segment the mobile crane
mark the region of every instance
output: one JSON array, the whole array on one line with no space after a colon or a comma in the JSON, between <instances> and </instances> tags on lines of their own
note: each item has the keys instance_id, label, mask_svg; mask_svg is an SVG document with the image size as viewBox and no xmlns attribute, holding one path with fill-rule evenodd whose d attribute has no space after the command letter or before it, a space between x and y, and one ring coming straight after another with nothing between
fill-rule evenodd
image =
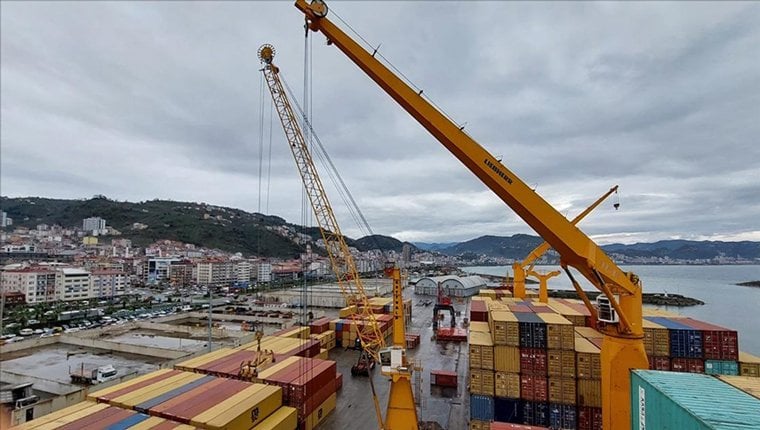
<instances>
[{"instance_id":1,"label":"mobile crane","mask_svg":"<svg viewBox=\"0 0 760 430\"><path fill-rule=\"evenodd\" d=\"M642 285L637 275L622 270L589 238L496 158L463 131L463 127L456 124L426 100L421 91L413 89L376 58L374 54L366 50L327 18L329 7L321 0L296 0L295 5L305 16L307 28L325 35L329 44L335 45L341 51L426 129L490 189L560 254L561 266L568 276L579 295L590 310L594 307L571 272L570 267L578 271L600 291L597 301L599 328L605 335L601 351L602 373L602 403L604 428L610 430L624 429L630 427L630 369L648 369L648 362L643 344L642 309Z\"/></svg>"},{"instance_id":2,"label":"mobile crane","mask_svg":"<svg viewBox=\"0 0 760 430\"><path fill-rule=\"evenodd\" d=\"M412 363L407 359L404 312L400 269L390 262L386 263L384 273L393 280L393 345L386 348L385 340L370 305L352 256L342 234L293 109L279 75L279 69L273 62L275 51L271 45L265 44L258 49L258 56L263 66L262 71L279 117L326 247L329 259L339 285L348 305L356 304L365 323L357 329L357 336L362 350L357 364L352 367L352 374L367 371L369 378L378 427L384 430L416 430L419 426L411 381L413 368ZM382 374L389 377L391 382L385 420L382 416L370 369L376 362L380 362Z\"/></svg>"},{"instance_id":3,"label":"mobile crane","mask_svg":"<svg viewBox=\"0 0 760 430\"><path fill-rule=\"evenodd\" d=\"M534 276L539 279L539 301L543 303L548 302L547 280L562 273L558 271L554 271L547 273L540 273L534 270L535 261L547 252L551 247L547 242L543 242L529 253L527 257L522 261L513 263L513 297L520 298L525 298L525 283L526 275ZM618 192L618 185L615 185L571 221L573 225L577 224L611 195ZM619 203L615 203L615 210L619 207Z\"/></svg>"}]
</instances>

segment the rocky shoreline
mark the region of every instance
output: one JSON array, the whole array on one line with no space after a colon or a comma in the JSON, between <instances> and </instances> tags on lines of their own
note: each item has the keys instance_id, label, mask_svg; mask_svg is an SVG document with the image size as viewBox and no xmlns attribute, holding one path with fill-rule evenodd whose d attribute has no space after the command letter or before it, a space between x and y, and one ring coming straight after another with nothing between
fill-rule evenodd
<instances>
[{"instance_id":1,"label":"rocky shoreline","mask_svg":"<svg viewBox=\"0 0 760 430\"><path fill-rule=\"evenodd\" d=\"M681 307L703 305L703 301L693 298L677 294L651 293L644 293L642 299L643 303L647 304L663 306L672 306ZM568 290L549 290L549 297L559 298L576 299L580 298L576 291ZM586 293L590 299L594 299L601 293L593 291L587 291Z\"/></svg>"},{"instance_id":2,"label":"rocky shoreline","mask_svg":"<svg viewBox=\"0 0 760 430\"><path fill-rule=\"evenodd\" d=\"M752 281L737 283L736 285L740 286L759 287L760 287L760 280L758 281Z\"/></svg>"}]
</instances>

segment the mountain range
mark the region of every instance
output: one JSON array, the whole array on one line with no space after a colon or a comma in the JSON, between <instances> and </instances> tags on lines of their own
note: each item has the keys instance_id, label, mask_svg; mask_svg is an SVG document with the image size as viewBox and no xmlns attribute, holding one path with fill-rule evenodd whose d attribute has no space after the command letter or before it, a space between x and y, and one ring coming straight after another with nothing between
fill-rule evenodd
<instances>
[{"instance_id":1,"label":"mountain range","mask_svg":"<svg viewBox=\"0 0 760 430\"><path fill-rule=\"evenodd\" d=\"M33 228L39 224L58 225L65 227L80 227L84 218L96 216L105 219L108 225L119 230L124 238L131 239L136 246L144 246L161 239L168 239L231 252L240 252L244 254L287 258L297 256L306 249L298 235L307 235L315 240L321 237L319 229L292 224L279 217L202 203L155 200L134 203L111 200L102 195L88 199L70 200L33 197L8 198L0 196L0 206L15 222L7 231L16 226ZM652 243L612 244L601 246L606 252L631 257L654 257L690 260L715 258L720 256L752 260L760 258L760 242L743 241L739 242L673 240L664 240ZM413 252L428 251L470 259L484 256L493 258L522 259L543 241L539 236L516 234L511 236L483 236L463 242L433 243L417 242L411 243ZM376 249L400 251L405 243L390 236L374 235L355 239L345 237L348 244L362 251ZM133 229L135 223L144 224L145 228Z\"/></svg>"}]
</instances>

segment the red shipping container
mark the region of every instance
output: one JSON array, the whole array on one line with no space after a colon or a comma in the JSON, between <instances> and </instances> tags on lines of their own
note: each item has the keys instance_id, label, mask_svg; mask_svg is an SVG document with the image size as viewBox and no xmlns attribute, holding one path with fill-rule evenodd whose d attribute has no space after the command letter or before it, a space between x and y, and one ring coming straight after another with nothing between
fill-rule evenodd
<instances>
[{"instance_id":1,"label":"red shipping container","mask_svg":"<svg viewBox=\"0 0 760 430\"><path fill-rule=\"evenodd\" d=\"M171 419L164 414L168 410L176 406L189 401L198 396L201 396L208 392L212 392L216 390L218 386L222 384L227 379L218 378L210 381L179 395L154 406L149 409L151 415L157 416Z\"/></svg>"},{"instance_id":2,"label":"red shipping container","mask_svg":"<svg viewBox=\"0 0 760 430\"><path fill-rule=\"evenodd\" d=\"M553 309L545 305L536 305L530 304L529 306L531 310L535 313L556 313Z\"/></svg>"},{"instance_id":3,"label":"red shipping container","mask_svg":"<svg viewBox=\"0 0 760 430\"><path fill-rule=\"evenodd\" d=\"M492 430L546 430L546 427L540 427L521 424L508 423L498 422L491 422L489 429Z\"/></svg>"},{"instance_id":4,"label":"red shipping container","mask_svg":"<svg viewBox=\"0 0 760 430\"><path fill-rule=\"evenodd\" d=\"M290 402L298 404L302 403L307 399L313 396L320 388L328 385L333 387L333 392L335 391L334 386L334 381L336 377L336 362L327 360L321 360L315 359L315 365L311 369L304 372L290 382L288 388L289 392L288 396Z\"/></svg>"},{"instance_id":5,"label":"red shipping container","mask_svg":"<svg viewBox=\"0 0 760 430\"><path fill-rule=\"evenodd\" d=\"M116 391L108 393L108 394L98 397L98 402L105 403L115 398L153 384L176 375L178 375L183 372L177 370L172 370L165 373L142 381Z\"/></svg>"},{"instance_id":6,"label":"red shipping container","mask_svg":"<svg viewBox=\"0 0 760 430\"><path fill-rule=\"evenodd\" d=\"M521 398L527 400L544 402L548 401L548 387L547 378L543 376L531 375L524 375L520 374L521 388Z\"/></svg>"},{"instance_id":7,"label":"red shipping container","mask_svg":"<svg viewBox=\"0 0 760 430\"><path fill-rule=\"evenodd\" d=\"M189 423L191 418L209 409L238 392L250 386L252 384L239 381L231 380L222 380L223 382L212 389L205 384L186 393L189 396L182 395L174 399L181 399L183 400L175 402L165 402L154 409L160 410L159 416L165 418L184 423ZM159 408L170 403L169 407Z\"/></svg>"},{"instance_id":8,"label":"red shipping container","mask_svg":"<svg viewBox=\"0 0 760 430\"><path fill-rule=\"evenodd\" d=\"M313 334L320 334L325 332L329 330L330 318L324 317L313 321L309 323L310 333Z\"/></svg>"},{"instance_id":9,"label":"red shipping container","mask_svg":"<svg viewBox=\"0 0 760 430\"><path fill-rule=\"evenodd\" d=\"M694 358L672 358L671 370L677 372L700 373L704 373L704 362L702 359Z\"/></svg>"},{"instance_id":10,"label":"red shipping container","mask_svg":"<svg viewBox=\"0 0 760 430\"><path fill-rule=\"evenodd\" d=\"M340 390L342 388L343 382L343 374L341 373L337 373L336 377L336 381L335 383L336 387L336 391Z\"/></svg>"},{"instance_id":11,"label":"red shipping container","mask_svg":"<svg viewBox=\"0 0 760 430\"><path fill-rule=\"evenodd\" d=\"M602 430L602 425L603 425L601 408L580 406L578 409L578 413L577 430Z\"/></svg>"},{"instance_id":12,"label":"red shipping container","mask_svg":"<svg viewBox=\"0 0 760 430\"><path fill-rule=\"evenodd\" d=\"M450 387L457 388L457 373L452 371L440 370L431 370L431 385L436 385L446 387Z\"/></svg>"},{"instance_id":13,"label":"red shipping container","mask_svg":"<svg viewBox=\"0 0 760 430\"><path fill-rule=\"evenodd\" d=\"M652 356L648 356L649 366L650 370L655 370L670 371L671 367L670 358L668 357Z\"/></svg>"},{"instance_id":14,"label":"red shipping container","mask_svg":"<svg viewBox=\"0 0 760 430\"><path fill-rule=\"evenodd\" d=\"M337 391L335 384L336 379L332 379L329 383L323 386L319 387L317 391L311 396L299 402L291 396L291 400L288 405L297 409L299 420L301 420L307 417L326 400Z\"/></svg>"},{"instance_id":15,"label":"red shipping container","mask_svg":"<svg viewBox=\"0 0 760 430\"><path fill-rule=\"evenodd\" d=\"M486 303L484 301L476 300L471 301L470 314L470 320L480 322L488 322L488 311Z\"/></svg>"},{"instance_id":16,"label":"red shipping container","mask_svg":"<svg viewBox=\"0 0 760 430\"><path fill-rule=\"evenodd\" d=\"M548 371L547 358L547 350L538 348L520 348L520 373L533 375L546 376Z\"/></svg>"},{"instance_id":17,"label":"red shipping container","mask_svg":"<svg viewBox=\"0 0 760 430\"><path fill-rule=\"evenodd\" d=\"M738 335L737 331L705 322L689 318L678 319L678 322L701 331L702 332L703 352L705 359L728 360L738 360Z\"/></svg>"},{"instance_id":18,"label":"red shipping container","mask_svg":"<svg viewBox=\"0 0 760 430\"><path fill-rule=\"evenodd\" d=\"M514 313L533 313L530 307L527 305L509 304L511 305L508 305L510 311Z\"/></svg>"},{"instance_id":19,"label":"red shipping container","mask_svg":"<svg viewBox=\"0 0 760 430\"><path fill-rule=\"evenodd\" d=\"M132 415L135 415L135 411L127 410L112 406L64 425L57 428L68 430L77 430L89 427L92 428L108 428L110 425L120 421Z\"/></svg>"}]
</instances>

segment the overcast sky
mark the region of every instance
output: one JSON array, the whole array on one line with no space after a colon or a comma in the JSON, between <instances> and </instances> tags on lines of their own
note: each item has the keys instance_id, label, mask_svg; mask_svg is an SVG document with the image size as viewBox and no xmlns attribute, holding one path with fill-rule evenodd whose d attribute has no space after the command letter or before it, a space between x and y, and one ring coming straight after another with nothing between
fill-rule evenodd
<instances>
[{"instance_id":1,"label":"overcast sky","mask_svg":"<svg viewBox=\"0 0 760 430\"><path fill-rule=\"evenodd\" d=\"M600 243L652 241L662 239L760 240L760 2L735 3L331 2L331 19L336 13L359 32L457 122L466 125L467 132L570 219L613 185L620 184L619 211L608 200L583 222L580 227ZM270 142L270 100L263 88L256 51L262 43L272 43L277 50L276 63L299 98L303 96L304 52L303 15L289 2L71 2L2 2L0 189L1 195L85 198L100 193L117 200L142 201L156 198L201 202L275 214L297 224L304 223L301 184L275 114ZM311 33L314 128L375 232L410 241L442 242L466 240L487 234L533 233L528 226L335 47L325 45L323 35ZM332 187L327 187L345 235L362 236Z\"/></svg>"}]
</instances>

